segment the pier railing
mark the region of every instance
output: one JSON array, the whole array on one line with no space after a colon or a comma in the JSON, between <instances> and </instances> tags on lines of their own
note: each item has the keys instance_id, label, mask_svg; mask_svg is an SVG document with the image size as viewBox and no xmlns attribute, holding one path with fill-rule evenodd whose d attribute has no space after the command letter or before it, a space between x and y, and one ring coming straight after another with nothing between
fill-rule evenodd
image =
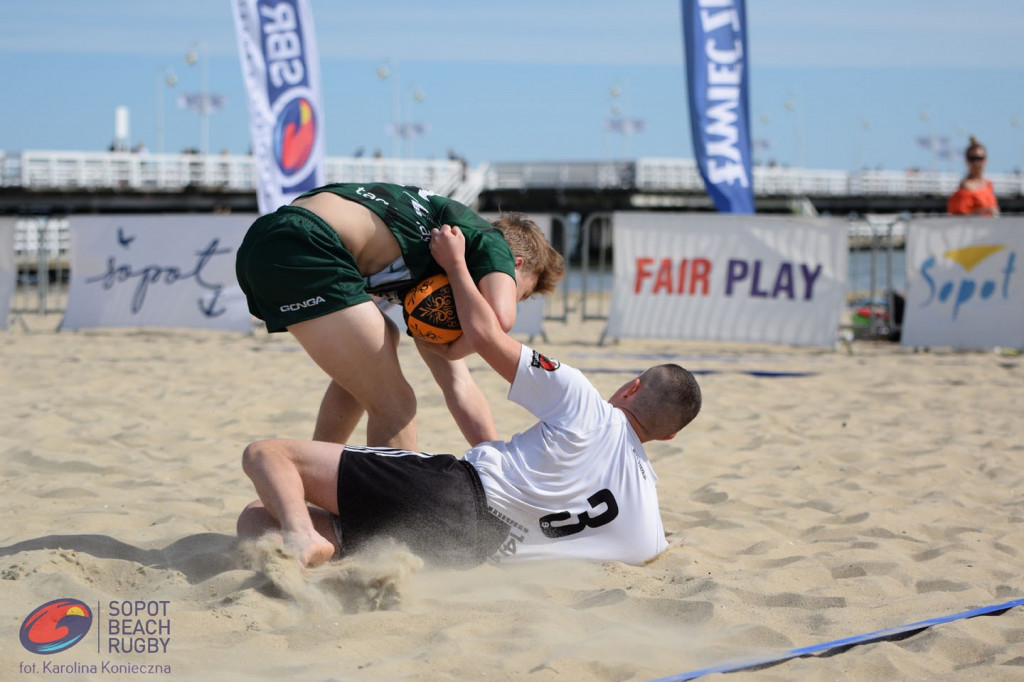
<instances>
[{"instance_id":1,"label":"pier railing","mask_svg":"<svg viewBox=\"0 0 1024 682\"><path fill-rule=\"evenodd\" d=\"M253 157L234 155L159 154L122 152L23 151L19 152L0 152L0 187L18 187L28 189L102 189L177 192L189 186L240 192L257 191L258 173ZM330 157L325 161L326 182L361 182L384 181L428 187L444 194L453 191L462 183L463 168L461 163L449 160Z\"/></svg>"},{"instance_id":2,"label":"pier railing","mask_svg":"<svg viewBox=\"0 0 1024 682\"><path fill-rule=\"evenodd\" d=\"M654 192L703 192L703 184L694 159L644 158L628 161L534 162L493 162L471 169L456 160L327 157L326 182L364 182L383 181L422 186L450 196L457 195L470 204L480 192L492 189L572 188L585 189L623 189ZM122 152L30 151L0 152L0 187L19 187L29 189L107 189L174 192L190 186L244 192L257 190L257 169L252 156L234 155L161 154ZM958 173L921 170L867 170L856 172L757 165L753 170L754 191L758 196L946 196L954 191L963 177ZM1024 177L1020 174L992 174L997 197L1024 196Z\"/></svg>"}]
</instances>

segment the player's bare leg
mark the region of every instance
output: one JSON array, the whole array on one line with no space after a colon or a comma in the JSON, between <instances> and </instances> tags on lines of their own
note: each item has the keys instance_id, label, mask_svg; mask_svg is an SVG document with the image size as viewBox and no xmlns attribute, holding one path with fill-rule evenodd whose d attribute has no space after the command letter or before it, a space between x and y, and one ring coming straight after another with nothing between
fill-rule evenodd
<instances>
[{"instance_id":1,"label":"player's bare leg","mask_svg":"<svg viewBox=\"0 0 1024 682\"><path fill-rule=\"evenodd\" d=\"M332 379L325 392L320 406L312 440L341 443L353 442L351 436L365 412L363 406L351 393ZM387 326L387 334L389 341L397 349L401 334L394 322L385 316L384 319Z\"/></svg>"},{"instance_id":2,"label":"player's bare leg","mask_svg":"<svg viewBox=\"0 0 1024 682\"><path fill-rule=\"evenodd\" d=\"M395 332L373 302L367 302L293 325L289 329L313 360L341 387L367 411L367 445L391 447L410 450L416 450L416 432L414 422L416 407L415 393L402 374L397 355ZM322 439L340 443L348 438L344 431L350 426L342 414L334 419L328 405L319 415L315 433ZM324 398L337 397L330 394Z\"/></svg>"},{"instance_id":3,"label":"player's bare leg","mask_svg":"<svg viewBox=\"0 0 1024 682\"><path fill-rule=\"evenodd\" d=\"M274 440L249 444L243 455L243 469L252 481L260 498L260 504L249 505L239 518L238 527L240 535L251 536L267 532L279 532L285 550L295 555L303 566L312 566L328 560L335 554L336 546L322 530L317 529L307 501L332 514L337 514L337 477L341 448L338 444L326 443Z\"/></svg>"},{"instance_id":4,"label":"player's bare leg","mask_svg":"<svg viewBox=\"0 0 1024 682\"><path fill-rule=\"evenodd\" d=\"M336 382L332 380L329 384L321 401L312 440L341 443L350 442L354 431L365 411L359 401L355 397Z\"/></svg>"},{"instance_id":5,"label":"player's bare leg","mask_svg":"<svg viewBox=\"0 0 1024 682\"><path fill-rule=\"evenodd\" d=\"M315 566L338 555L340 548L336 541L332 517L329 513L317 507L309 506L307 508L315 528L321 537L312 539L312 542L306 542L297 537L290 537L286 539L277 520L271 515L259 499L248 505L239 516L236 526L237 535L244 539L255 539L263 537L275 537L284 550L298 559L303 566ZM321 539L331 543L333 551L328 555Z\"/></svg>"}]
</instances>

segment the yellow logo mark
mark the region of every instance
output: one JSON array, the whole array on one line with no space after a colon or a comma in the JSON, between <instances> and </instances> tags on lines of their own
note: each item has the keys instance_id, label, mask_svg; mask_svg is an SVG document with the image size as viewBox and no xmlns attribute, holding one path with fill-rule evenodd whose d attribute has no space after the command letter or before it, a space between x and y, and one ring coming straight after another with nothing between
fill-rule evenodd
<instances>
[{"instance_id":1,"label":"yellow logo mark","mask_svg":"<svg viewBox=\"0 0 1024 682\"><path fill-rule=\"evenodd\" d=\"M969 272L990 255L1006 248L1006 245L975 245L952 250L945 253L944 257L958 263L963 267L965 271Z\"/></svg>"}]
</instances>

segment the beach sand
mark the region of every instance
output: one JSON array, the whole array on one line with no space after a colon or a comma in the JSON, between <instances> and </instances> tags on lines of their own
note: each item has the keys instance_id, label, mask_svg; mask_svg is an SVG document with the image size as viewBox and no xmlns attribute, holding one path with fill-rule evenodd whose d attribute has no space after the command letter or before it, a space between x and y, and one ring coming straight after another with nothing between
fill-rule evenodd
<instances>
[{"instance_id":1,"label":"beach sand","mask_svg":"<svg viewBox=\"0 0 1024 682\"><path fill-rule=\"evenodd\" d=\"M650 364L673 360L698 373L705 397L702 415L674 440L649 444L670 550L646 566L573 562L487 565L463 572L423 569L418 559L395 545L303 573L264 545L236 546L235 516L255 495L239 464L243 447L255 438L310 436L326 379L289 335L119 330L52 333L55 319L28 318L30 332L16 325L0 337L0 482L5 520L0 531L0 680L54 679L53 664L71 666L58 679L289 680L645 680L780 652L1024 598L1024 358L992 352L913 351L888 343L855 341L851 350L631 339L598 346L601 322L550 323L532 346L585 371L605 396ZM1024 607L995 616L958 620L903 637L727 676L731 680L1016 680L1024 678ZM45 657L23 649L16 632L36 607L63 596L81 600L95 609L93 631L72 649ZM460 453L465 448L437 390L408 341L400 348L406 372L418 393L421 450ZM125 601L161 605L166 651L123 654L109 651L110 629ZM527 412L506 402L503 381L473 358L474 373L493 406L500 433L509 434L533 423ZM169 666L170 674L115 674L103 664Z\"/></svg>"}]
</instances>

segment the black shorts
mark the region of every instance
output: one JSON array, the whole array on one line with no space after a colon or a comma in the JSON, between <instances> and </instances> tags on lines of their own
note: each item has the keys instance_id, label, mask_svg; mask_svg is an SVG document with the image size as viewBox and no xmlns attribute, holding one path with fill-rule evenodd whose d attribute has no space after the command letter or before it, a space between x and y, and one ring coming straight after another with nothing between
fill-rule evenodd
<instances>
[{"instance_id":1,"label":"black shorts","mask_svg":"<svg viewBox=\"0 0 1024 682\"><path fill-rule=\"evenodd\" d=\"M347 446L341 454L338 478L338 514L336 521L343 553L355 552L373 538L390 537L405 544L428 563L440 566L466 568L480 564L494 554L507 537L509 528L488 511L486 497L478 474L472 465L451 455L428 455L387 448L368 448Z\"/></svg>"}]
</instances>

